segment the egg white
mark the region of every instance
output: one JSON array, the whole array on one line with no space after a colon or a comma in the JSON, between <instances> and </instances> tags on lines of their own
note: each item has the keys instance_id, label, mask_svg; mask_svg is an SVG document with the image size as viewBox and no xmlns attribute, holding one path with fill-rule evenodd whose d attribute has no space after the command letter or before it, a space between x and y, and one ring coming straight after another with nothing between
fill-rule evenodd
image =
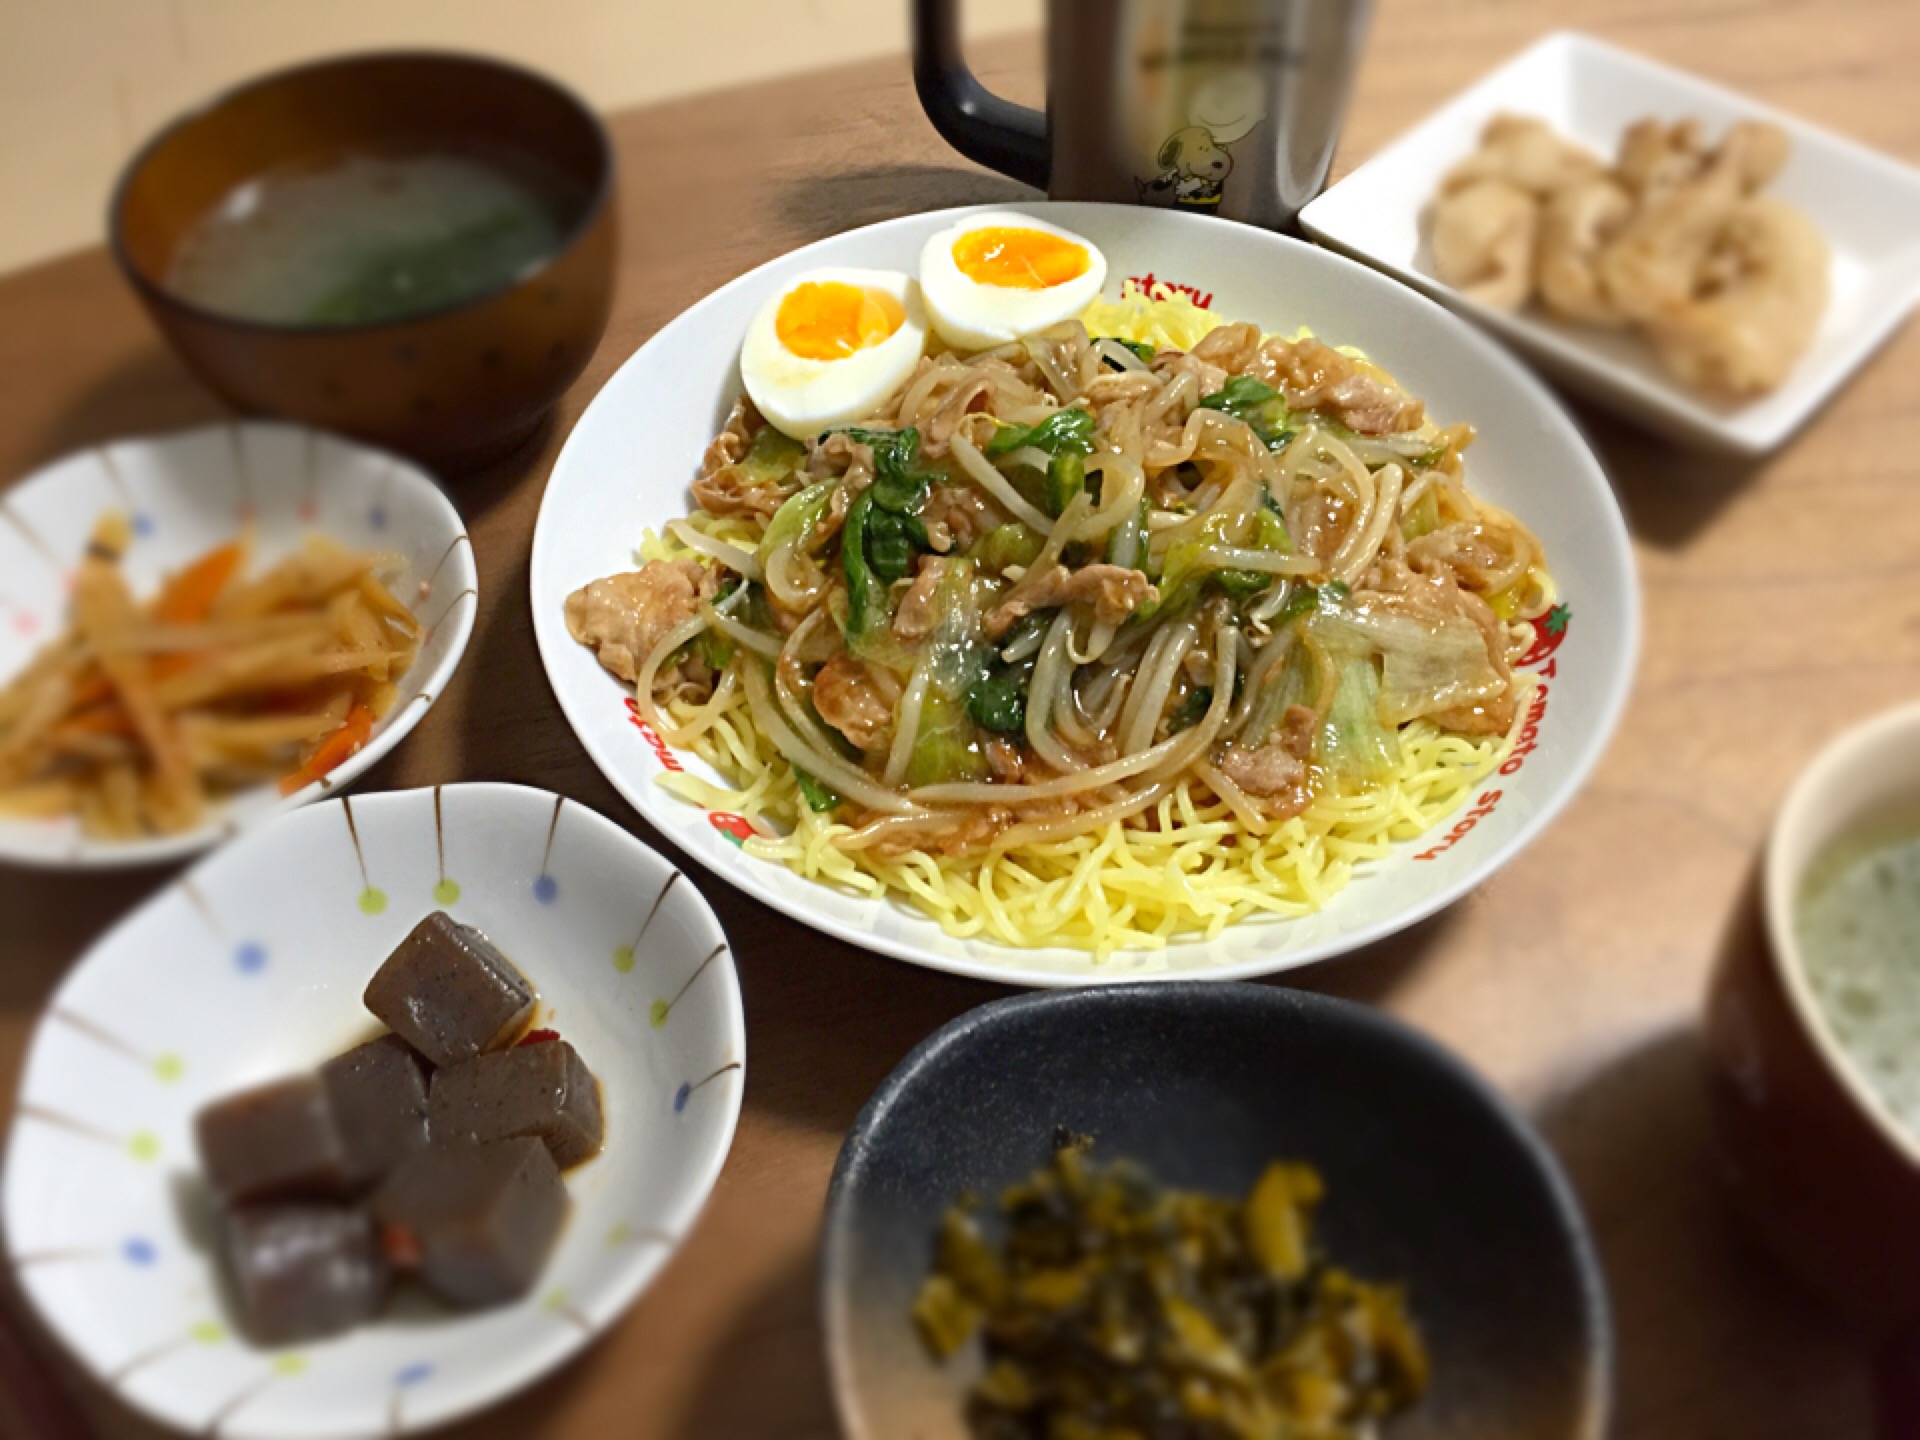
<instances>
[{"instance_id":1,"label":"egg white","mask_svg":"<svg viewBox=\"0 0 1920 1440\"><path fill-rule=\"evenodd\" d=\"M1011 212L987 212L971 216L930 239L922 250L919 282L934 329L947 344L962 352L985 349L1032 334L1080 314L1099 293L1108 265L1101 251L1082 236L1033 217ZM1038 230L1086 248L1089 267L1080 276L1042 291L981 284L965 274L954 260L953 251L960 238L973 231L999 227Z\"/></svg>"},{"instance_id":2,"label":"egg white","mask_svg":"<svg viewBox=\"0 0 1920 1440\"><path fill-rule=\"evenodd\" d=\"M844 268L815 270L796 277L766 302L749 326L740 359L741 376L752 403L771 424L792 438L806 440L826 429L872 416L909 377L926 348L927 318L919 287L913 278L901 272ZM794 355L780 340L775 323L781 303L791 291L808 282L846 284L887 293L900 303L905 315L900 327L882 343L837 360L817 360Z\"/></svg>"}]
</instances>

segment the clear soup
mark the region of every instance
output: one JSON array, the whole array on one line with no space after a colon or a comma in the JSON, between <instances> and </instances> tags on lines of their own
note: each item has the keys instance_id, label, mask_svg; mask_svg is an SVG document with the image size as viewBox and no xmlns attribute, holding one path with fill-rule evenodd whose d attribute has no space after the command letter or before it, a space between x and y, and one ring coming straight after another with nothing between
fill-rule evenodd
<instances>
[{"instance_id":1,"label":"clear soup","mask_svg":"<svg viewBox=\"0 0 1920 1440\"><path fill-rule=\"evenodd\" d=\"M523 157L430 151L417 153L354 154L267 172L240 185L196 223L174 254L165 282L175 294L210 311L259 322L318 327L366 325L407 318L456 305L512 284L562 247L579 200L562 177Z\"/></svg>"}]
</instances>

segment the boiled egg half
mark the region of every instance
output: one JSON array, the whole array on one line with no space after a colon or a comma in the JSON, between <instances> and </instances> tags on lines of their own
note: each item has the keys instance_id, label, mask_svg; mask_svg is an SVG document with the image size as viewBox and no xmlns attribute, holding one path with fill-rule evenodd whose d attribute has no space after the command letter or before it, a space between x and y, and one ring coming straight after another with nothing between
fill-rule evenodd
<instances>
[{"instance_id":1,"label":"boiled egg half","mask_svg":"<svg viewBox=\"0 0 1920 1440\"><path fill-rule=\"evenodd\" d=\"M1059 227L1015 212L982 212L932 237L921 251L920 284L935 331L957 350L981 350L1023 337L1079 315L1099 292L1106 275L1106 258L1089 240Z\"/></svg>"},{"instance_id":2,"label":"boiled egg half","mask_svg":"<svg viewBox=\"0 0 1920 1440\"><path fill-rule=\"evenodd\" d=\"M926 347L926 316L917 284L910 276L894 271L837 269L809 272L791 282L759 311L749 328L741 356L742 379L753 404L772 425L795 439L808 439L822 430L872 416L909 377Z\"/></svg>"}]
</instances>

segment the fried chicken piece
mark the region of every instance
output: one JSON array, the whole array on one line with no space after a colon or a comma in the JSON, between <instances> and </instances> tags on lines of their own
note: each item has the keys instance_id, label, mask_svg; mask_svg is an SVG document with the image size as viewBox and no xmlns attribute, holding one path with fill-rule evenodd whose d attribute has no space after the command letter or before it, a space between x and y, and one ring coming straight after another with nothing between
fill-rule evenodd
<instances>
[{"instance_id":1,"label":"fried chicken piece","mask_svg":"<svg viewBox=\"0 0 1920 1440\"><path fill-rule=\"evenodd\" d=\"M1549 309L1568 319L1599 326L1618 327L1627 324L1626 318L1611 301L1599 273L1599 258L1634 214L1635 198L1621 183L1601 175L1565 186L1548 198L1540 212L1535 270L1541 300Z\"/></svg>"},{"instance_id":2,"label":"fried chicken piece","mask_svg":"<svg viewBox=\"0 0 1920 1440\"><path fill-rule=\"evenodd\" d=\"M1499 181L1543 198L1566 185L1596 176L1604 169L1601 161L1588 150L1564 138L1538 117L1503 114L1493 117L1483 129L1478 149L1452 168L1441 182L1442 194L1488 180Z\"/></svg>"},{"instance_id":3,"label":"fried chicken piece","mask_svg":"<svg viewBox=\"0 0 1920 1440\"><path fill-rule=\"evenodd\" d=\"M1535 254L1541 209L1536 197L1520 187L1500 179L1481 179L1443 194L1433 203L1429 244L1437 277L1465 296L1502 311L1518 310L1531 296L1534 282Z\"/></svg>"},{"instance_id":4,"label":"fried chicken piece","mask_svg":"<svg viewBox=\"0 0 1920 1440\"><path fill-rule=\"evenodd\" d=\"M1702 177L1732 141L1739 155L1741 188L1749 195L1776 177L1788 158L1791 143L1784 129L1766 122L1743 122L1731 127L1717 149L1706 144L1703 124L1692 117L1669 125L1650 117L1635 123L1622 136L1615 174L1643 205L1662 200L1678 187Z\"/></svg>"},{"instance_id":5,"label":"fried chicken piece","mask_svg":"<svg viewBox=\"0 0 1920 1440\"><path fill-rule=\"evenodd\" d=\"M1775 127L1758 124L1733 125L1698 173L1643 201L1599 259L1598 271L1611 304L1633 321L1652 322L1693 297L1700 273L1739 205L1777 171L1784 158L1784 138Z\"/></svg>"},{"instance_id":6,"label":"fried chicken piece","mask_svg":"<svg viewBox=\"0 0 1920 1440\"><path fill-rule=\"evenodd\" d=\"M568 629L575 640L594 649L601 664L625 682L634 683L647 655L671 630L696 615L700 602L715 593L717 582L712 570L694 560L653 560L637 571L613 575L594 581L569 595L563 608Z\"/></svg>"},{"instance_id":7,"label":"fried chicken piece","mask_svg":"<svg viewBox=\"0 0 1920 1440\"><path fill-rule=\"evenodd\" d=\"M1815 337L1829 297L1829 250L1823 235L1805 214L1769 196L1757 196L1738 205L1697 273L1695 293L1646 319L1646 333L1667 370L1687 384L1731 395L1763 393L1781 385Z\"/></svg>"}]
</instances>

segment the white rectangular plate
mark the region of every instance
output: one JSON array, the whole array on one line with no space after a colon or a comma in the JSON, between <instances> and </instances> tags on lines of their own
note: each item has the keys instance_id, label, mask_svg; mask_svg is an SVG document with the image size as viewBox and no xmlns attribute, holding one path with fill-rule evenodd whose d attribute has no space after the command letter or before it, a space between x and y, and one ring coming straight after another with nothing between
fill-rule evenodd
<instances>
[{"instance_id":1,"label":"white rectangular plate","mask_svg":"<svg viewBox=\"0 0 1920 1440\"><path fill-rule=\"evenodd\" d=\"M1515 345L1570 389L1684 444L1757 456L1774 449L1815 413L1900 323L1920 296L1920 171L1745 97L1574 32L1549 35L1449 103L1306 207L1300 221L1311 237L1415 285ZM1755 400L1733 401L1693 392L1665 374L1649 346L1638 337L1559 321L1534 307L1509 315L1461 296L1435 278L1420 219L1443 173L1474 149L1486 120L1503 111L1533 115L1604 156L1613 157L1622 131L1641 117L1700 118L1714 137L1739 119L1768 120L1784 128L1792 139L1792 157L1769 191L1813 217L1832 248L1831 301L1813 344L1784 386Z\"/></svg>"}]
</instances>

